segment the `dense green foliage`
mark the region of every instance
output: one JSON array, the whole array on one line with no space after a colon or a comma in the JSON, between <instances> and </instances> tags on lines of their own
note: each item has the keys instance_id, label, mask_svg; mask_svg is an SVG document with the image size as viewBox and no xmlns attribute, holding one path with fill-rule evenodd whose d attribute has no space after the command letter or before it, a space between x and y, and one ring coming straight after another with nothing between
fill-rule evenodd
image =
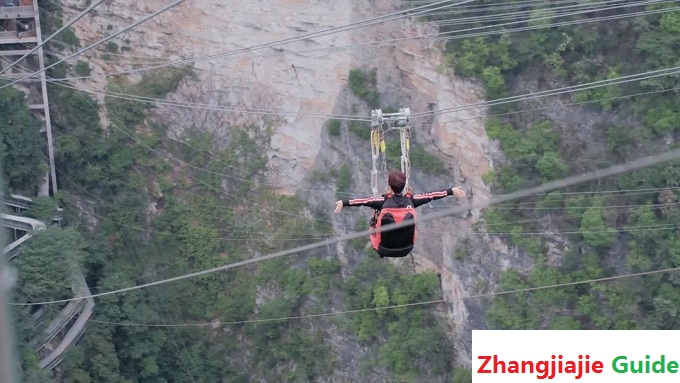
<instances>
[{"instance_id":1,"label":"dense green foliage","mask_svg":"<svg viewBox=\"0 0 680 383\"><path fill-rule=\"evenodd\" d=\"M25 100L25 94L11 87L0 89L0 161L3 167L3 179L10 189L32 193L44 179L46 170L46 157L42 153L44 136L40 132L42 123L31 116L28 106ZM0 79L0 86L8 84Z\"/></svg>"},{"instance_id":2,"label":"dense green foliage","mask_svg":"<svg viewBox=\"0 0 680 383\"><path fill-rule=\"evenodd\" d=\"M379 94L377 88L377 70L375 68L367 72L365 72L359 69L352 69L349 73L349 85L351 92L367 103L370 108L379 108Z\"/></svg>"},{"instance_id":3,"label":"dense green foliage","mask_svg":"<svg viewBox=\"0 0 680 383\"><path fill-rule=\"evenodd\" d=\"M577 281L628 273L673 267L679 264L677 234L680 212L675 204L679 196L674 188L680 184L678 162L663 165L567 190L530 198L486 211L484 226L488 232L500 234L534 260L535 264L529 276L512 269L503 274L500 280L501 290L507 290ZM574 136L575 130L558 130L555 125L569 122L551 121L540 102L502 105L491 109L497 116L486 121L489 138L498 139L507 158L506 164L484 177L501 194L578 172L660 151L663 138L677 139L680 99L677 95L678 75L585 90L569 96L572 103L588 103L571 107L567 114L599 111L610 114L610 126L595 126L595 132L580 141ZM524 93L510 85L536 79L540 83L572 85L614 78L677 65L680 55L675 47L679 42L680 11L671 11L654 15L552 28L537 28L523 33L507 33L450 41L446 54L459 75L478 78L486 88L488 100ZM680 301L676 274L659 274L653 276L543 290L503 296L489 301L488 320L492 327L505 329L676 329L680 319L675 309ZM554 22L624 14L641 10L634 8L597 12L570 17L551 17L549 11L538 6L530 8L532 20L506 28L547 25ZM557 264L546 257L548 236L546 228L570 239L570 248ZM593 194L591 191L641 189L656 189L645 192ZM629 94L664 91L637 97L623 97ZM649 5L646 9L661 9L672 5ZM478 27L482 24L473 24L454 28ZM485 14L501 13L490 8Z\"/></svg>"},{"instance_id":4,"label":"dense green foliage","mask_svg":"<svg viewBox=\"0 0 680 383\"><path fill-rule=\"evenodd\" d=\"M87 242L79 232L70 228L62 229L54 226L44 231L33 233L33 237L20 248L20 256L15 259L14 264L18 271L18 288L15 299L22 302L36 302L55 299L66 299L72 297L71 287L77 282L75 271L82 267L85 259L88 255ZM35 340L41 341L48 323L57 316L58 310L47 307L37 323L30 317L34 310L30 307L16 307L17 336L20 347L20 353L22 357L21 366L24 373L24 381L49 382L49 373L38 368L38 356L31 348Z\"/></svg>"},{"instance_id":5,"label":"dense green foliage","mask_svg":"<svg viewBox=\"0 0 680 383\"><path fill-rule=\"evenodd\" d=\"M399 382L414 382L423 373L420 366L427 366L428 374L445 375L450 371L453 351L440 324L430 311L421 307L402 308L389 310L364 311L356 314L349 323L361 342L370 342L380 338L386 339L374 356L365 360L362 367L369 368L380 366L394 372ZM396 268L375 258L367 257L355 270L354 275L345 283L344 288L351 309L376 308L442 299L438 296L440 291L438 275L430 273L410 275L399 272Z\"/></svg>"},{"instance_id":6,"label":"dense green foliage","mask_svg":"<svg viewBox=\"0 0 680 383\"><path fill-rule=\"evenodd\" d=\"M341 121L336 119L333 119L328 121L327 125L328 131L331 136L340 136L341 132Z\"/></svg>"}]
</instances>

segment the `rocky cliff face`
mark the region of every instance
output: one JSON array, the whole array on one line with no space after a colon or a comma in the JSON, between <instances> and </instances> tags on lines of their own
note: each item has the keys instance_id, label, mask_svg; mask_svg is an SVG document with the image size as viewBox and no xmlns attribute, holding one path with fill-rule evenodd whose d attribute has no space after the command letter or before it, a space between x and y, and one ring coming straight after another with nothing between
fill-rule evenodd
<instances>
[{"instance_id":1,"label":"rocky cliff face","mask_svg":"<svg viewBox=\"0 0 680 383\"><path fill-rule=\"evenodd\" d=\"M348 72L354 68L377 68L378 86L383 106L410 107L413 113L449 108L481 102L484 96L477 85L457 78L451 70L444 70L440 42L420 39L403 40L384 46L355 44L435 33L435 28L407 18L383 24L267 48L241 52L216 59L195 62L197 79L183 84L171 99L268 110L268 118L277 117L270 151L270 181L283 193L295 193L312 170L327 172L341 162L351 164L354 191L359 195L370 194L370 151L361 149L356 137L346 134L330 139L324 128L326 114L352 114L369 115L366 107L354 112L351 105L358 102L347 89ZM101 91L105 85L104 72L131 69L133 63L167 62L228 52L347 24L399 10L404 5L394 0L342 0L332 1L260 0L246 4L203 0L187 2L114 40L124 51L104 55L105 50L87 54L94 77L77 86ZM473 210L469 218L455 217L425 223L419 227L419 243L412 264L415 271L430 270L440 274L446 297L452 302L443 312L452 322L452 333L461 363L469 364L470 328L484 326L479 302L458 299L480 292L480 280L490 278L503 268L504 246L475 237L468 246L471 250L462 262L453 257L459 242L470 233L472 224L480 213ZM451 174L445 179L414 174L414 190L425 191L463 184L477 201L489 199L489 191L480 177L492 167L491 156L494 151L483 129L484 109L469 110L414 119L419 144L446 160ZM77 36L88 44L166 5L160 0L110 2L99 6L93 16L84 18L74 26ZM219 121L213 121L214 129L227 129L230 122L262 122L262 115L242 112L225 112ZM335 197L331 187L320 195L316 192L312 203L330 210ZM63 0L66 20L72 18L83 5L83 0ZM353 230L349 223L357 218L337 217L338 231ZM450 206L456 202L446 200L442 204ZM183 109L174 108L174 113L181 114ZM423 215L433 207L424 207ZM368 219L363 210L360 219ZM346 252L338 248L342 258Z\"/></svg>"}]
</instances>

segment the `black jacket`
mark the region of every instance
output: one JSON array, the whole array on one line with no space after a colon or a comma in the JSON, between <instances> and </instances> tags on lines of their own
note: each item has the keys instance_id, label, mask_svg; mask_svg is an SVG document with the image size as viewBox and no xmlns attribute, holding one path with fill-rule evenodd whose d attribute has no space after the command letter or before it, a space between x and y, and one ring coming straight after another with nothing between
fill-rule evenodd
<instances>
[{"instance_id":1,"label":"black jacket","mask_svg":"<svg viewBox=\"0 0 680 383\"><path fill-rule=\"evenodd\" d=\"M395 194L389 199L385 194L381 197L371 197L352 199L342 199L343 206L366 206L380 211L383 207L405 207L410 204L413 208L415 208L435 200L440 199L453 194L452 188L448 189L443 191L432 192L414 195L410 199L402 194Z\"/></svg>"}]
</instances>

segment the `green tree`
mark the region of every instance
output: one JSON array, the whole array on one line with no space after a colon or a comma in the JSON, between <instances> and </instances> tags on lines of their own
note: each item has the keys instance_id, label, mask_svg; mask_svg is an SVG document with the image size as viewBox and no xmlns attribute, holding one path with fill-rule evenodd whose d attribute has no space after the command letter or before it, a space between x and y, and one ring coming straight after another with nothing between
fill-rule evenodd
<instances>
[{"instance_id":1,"label":"green tree","mask_svg":"<svg viewBox=\"0 0 680 383\"><path fill-rule=\"evenodd\" d=\"M603 208L602 205L603 201L601 197L597 197L593 199L590 207L582 214L580 232L586 244L598 248L606 248L612 245L616 237L616 231L608 227L602 216L603 212Z\"/></svg>"},{"instance_id":2,"label":"green tree","mask_svg":"<svg viewBox=\"0 0 680 383\"><path fill-rule=\"evenodd\" d=\"M41 197L33 198L31 209L28 211L28 215L33 218L35 218L47 222L51 221L57 214L57 202L53 199L49 197Z\"/></svg>"},{"instance_id":3,"label":"green tree","mask_svg":"<svg viewBox=\"0 0 680 383\"><path fill-rule=\"evenodd\" d=\"M388 290L386 286L381 284L377 284L375 288L373 294L373 299L372 304L373 302L374 307L378 308L376 311L379 317L385 316L385 310L379 309L382 307L388 306L390 302Z\"/></svg>"},{"instance_id":4,"label":"green tree","mask_svg":"<svg viewBox=\"0 0 680 383\"><path fill-rule=\"evenodd\" d=\"M555 152L549 152L543 154L536 163L535 167L543 182L548 182L562 177L568 169L567 165L563 161L559 154Z\"/></svg>"},{"instance_id":5,"label":"green tree","mask_svg":"<svg viewBox=\"0 0 680 383\"><path fill-rule=\"evenodd\" d=\"M85 249L87 245L81 234L72 228L62 229L56 226L51 226L45 230L32 233L32 238L21 247L20 254L15 261L19 274L19 282L26 293L36 300L48 300L62 297L69 294L70 284L73 280L73 275L81 266L86 255Z\"/></svg>"},{"instance_id":6,"label":"green tree","mask_svg":"<svg viewBox=\"0 0 680 383\"><path fill-rule=\"evenodd\" d=\"M0 89L0 158L4 171L4 179L11 189L27 191L31 194L44 179L47 168L45 164L46 158L41 154L44 143L40 131L42 124L30 115L23 93L11 87ZM7 83L0 81L0 86Z\"/></svg>"}]
</instances>

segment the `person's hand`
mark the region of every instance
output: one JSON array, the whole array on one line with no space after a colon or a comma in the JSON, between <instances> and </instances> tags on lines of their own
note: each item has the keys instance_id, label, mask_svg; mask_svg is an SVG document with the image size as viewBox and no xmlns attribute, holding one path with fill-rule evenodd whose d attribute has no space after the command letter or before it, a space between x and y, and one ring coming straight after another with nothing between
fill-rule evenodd
<instances>
[{"instance_id":1,"label":"person's hand","mask_svg":"<svg viewBox=\"0 0 680 383\"><path fill-rule=\"evenodd\" d=\"M336 208L335 209L335 213L339 213L342 209L343 208L343 204L342 200L337 200L335 204Z\"/></svg>"},{"instance_id":2,"label":"person's hand","mask_svg":"<svg viewBox=\"0 0 680 383\"><path fill-rule=\"evenodd\" d=\"M461 198L466 196L466 193L459 187L455 187L451 189L453 193L457 198Z\"/></svg>"}]
</instances>

